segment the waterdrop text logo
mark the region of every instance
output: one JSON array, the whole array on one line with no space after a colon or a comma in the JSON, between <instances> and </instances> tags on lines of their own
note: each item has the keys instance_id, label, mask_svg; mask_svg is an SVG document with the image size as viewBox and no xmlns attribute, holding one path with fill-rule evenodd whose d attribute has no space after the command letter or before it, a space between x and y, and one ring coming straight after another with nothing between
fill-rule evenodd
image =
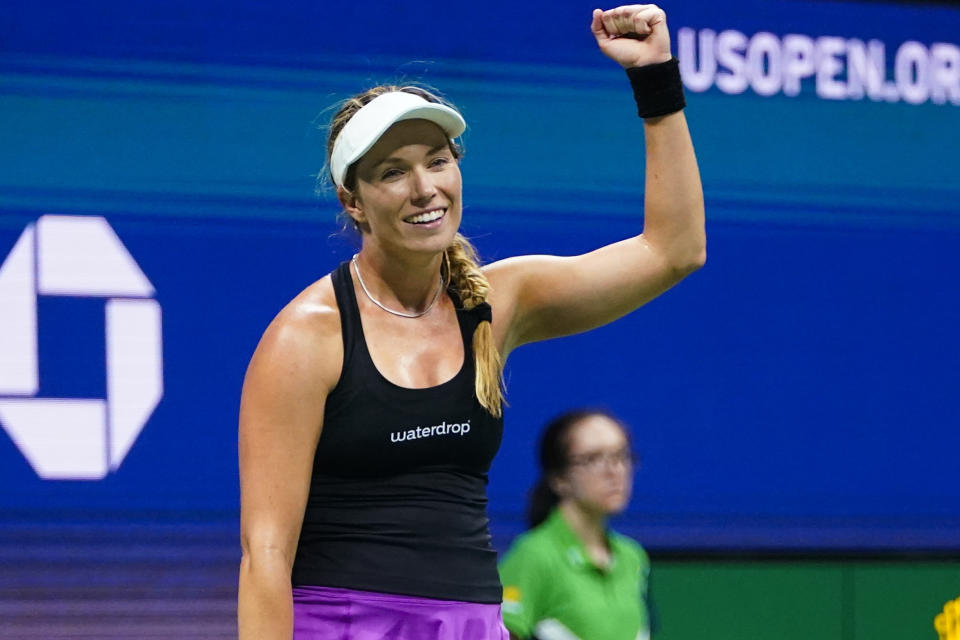
<instances>
[{"instance_id":1,"label":"waterdrop text logo","mask_svg":"<svg viewBox=\"0 0 960 640\"><path fill-rule=\"evenodd\" d=\"M48 479L100 479L118 468L157 405L163 393L162 366L161 308L154 298L155 290L104 217L46 215L28 225L0 267L0 423L40 477ZM38 397L41 366L38 355L37 296L63 296L105 298L107 397L86 399Z\"/></svg>"}]
</instances>

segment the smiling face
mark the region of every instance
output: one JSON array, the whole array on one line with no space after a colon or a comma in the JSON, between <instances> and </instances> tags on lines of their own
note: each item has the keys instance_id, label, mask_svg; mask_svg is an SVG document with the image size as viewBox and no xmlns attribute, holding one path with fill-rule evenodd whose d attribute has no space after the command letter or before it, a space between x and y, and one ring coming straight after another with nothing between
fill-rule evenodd
<instances>
[{"instance_id":1,"label":"smiling face","mask_svg":"<svg viewBox=\"0 0 960 640\"><path fill-rule=\"evenodd\" d=\"M355 187L350 193L341 189L338 194L348 214L356 221L363 232L363 243L374 242L387 253L397 252L440 253L452 243L461 219L461 174L448 138L440 126L425 120L408 120L395 123L355 165Z\"/></svg>"},{"instance_id":2,"label":"smiling face","mask_svg":"<svg viewBox=\"0 0 960 640\"><path fill-rule=\"evenodd\" d=\"M581 510L603 516L613 515L623 510L629 501L632 487L633 470L630 444L621 426L604 415L592 415L585 418L572 427L568 439L567 469L553 481L554 488L563 500L573 500Z\"/></svg>"}]
</instances>

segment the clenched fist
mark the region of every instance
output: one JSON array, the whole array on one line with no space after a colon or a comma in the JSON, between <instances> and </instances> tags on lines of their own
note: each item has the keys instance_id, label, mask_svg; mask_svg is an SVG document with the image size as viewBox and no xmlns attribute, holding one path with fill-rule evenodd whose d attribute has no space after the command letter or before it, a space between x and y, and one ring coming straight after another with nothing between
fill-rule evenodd
<instances>
[{"instance_id":1,"label":"clenched fist","mask_svg":"<svg viewBox=\"0 0 960 640\"><path fill-rule=\"evenodd\" d=\"M603 53L625 68L637 67L669 61L671 57L670 40L667 28L665 12L656 5L627 5L605 11L594 9L592 18L591 29Z\"/></svg>"}]
</instances>

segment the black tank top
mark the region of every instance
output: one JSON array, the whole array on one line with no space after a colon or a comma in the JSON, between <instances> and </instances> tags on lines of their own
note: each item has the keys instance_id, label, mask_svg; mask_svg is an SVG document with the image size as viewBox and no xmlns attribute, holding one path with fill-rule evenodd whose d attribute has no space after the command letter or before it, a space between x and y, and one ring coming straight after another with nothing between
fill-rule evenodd
<instances>
[{"instance_id":1,"label":"black tank top","mask_svg":"<svg viewBox=\"0 0 960 640\"><path fill-rule=\"evenodd\" d=\"M348 261L331 274L340 314L344 347L343 367L339 381L326 400L322 430L315 457L311 485L292 574L293 585L329 586L469 602L500 603L502 593L488 527L486 488L488 470L500 444L504 424L481 407L475 395L472 338L478 320L475 313L463 310L455 293L451 292L464 344L464 364L452 379L432 388L407 389L389 382L376 369L366 346Z\"/></svg>"}]
</instances>

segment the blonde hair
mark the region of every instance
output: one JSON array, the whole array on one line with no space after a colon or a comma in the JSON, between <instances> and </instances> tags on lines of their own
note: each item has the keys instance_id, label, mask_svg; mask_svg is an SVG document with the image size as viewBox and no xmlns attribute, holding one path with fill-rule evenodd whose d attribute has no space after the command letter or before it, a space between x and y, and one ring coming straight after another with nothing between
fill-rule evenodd
<instances>
[{"instance_id":1,"label":"blonde hair","mask_svg":"<svg viewBox=\"0 0 960 640\"><path fill-rule=\"evenodd\" d=\"M491 287L481 269L476 250L466 237L457 232L453 242L444 252L441 276L457 294L464 309L471 310L487 300ZM475 373L475 392L479 402L492 416L501 417L504 403L503 362L494 340L491 323L485 319L477 323L472 342ZM413 86L379 85L344 101L333 117L329 126L327 142L327 169L336 138L353 115L377 96L394 91L403 91L417 95L429 101L453 107L450 103L424 88ZM352 192L356 187L355 169L353 165L347 170L343 183L344 187ZM460 159L463 150L452 139L449 146L455 158ZM326 178L333 182L328 170L321 172L321 179ZM364 229L354 220L354 227L363 234Z\"/></svg>"},{"instance_id":2,"label":"blonde hair","mask_svg":"<svg viewBox=\"0 0 960 640\"><path fill-rule=\"evenodd\" d=\"M480 404L495 417L501 417L504 399L503 362L494 340L491 323L484 320L478 323L473 336L473 354L475 366L475 391ZM444 266L448 268L449 274L441 273L457 293L465 309L470 310L487 301L491 288L478 263L478 258L475 248L462 234L457 233L451 246L446 249Z\"/></svg>"}]
</instances>

